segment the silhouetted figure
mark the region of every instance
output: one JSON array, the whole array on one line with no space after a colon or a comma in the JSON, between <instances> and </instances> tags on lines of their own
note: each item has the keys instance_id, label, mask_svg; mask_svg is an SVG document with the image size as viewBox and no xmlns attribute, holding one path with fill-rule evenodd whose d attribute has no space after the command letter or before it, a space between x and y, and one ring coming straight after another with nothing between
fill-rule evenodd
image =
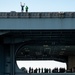
<instances>
[{"instance_id":1,"label":"silhouetted figure","mask_svg":"<svg viewBox=\"0 0 75 75\"><path fill-rule=\"evenodd\" d=\"M46 73L48 73L48 69L46 67L45 72Z\"/></svg>"},{"instance_id":2,"label":"silhouetted figure","mask_svg":"<svg viewBox=\"0 0 75 75\"><path fill-rule=\"evenodd\" d=\"M43 67L41 70L41 73L43 73Z\"/></svg>"},{"instance_id":3,"label":"silhouetted figure","mask_svg":"<svg viewBox=\"0 0 75 75\"><path fill-rule=\"evenodd\" d=\"M21 68L21 69L23 72L27 73L27 69L24 67Z\"/></svg>"},{"instance_id":4,"label":"silhouetted figure","mask_svg":"<svg viewBox=\"0 0 75 75\"><path fill-rule=\"evenodd\" d=\"M49 73L51 73L51 69L49 67Z\"/></svg>"},{"instance_id":5,"label":"silhouetted figure","mask_svg":"<svg viewBox=\"0 0 75 75\"><path fill-rule=\"evenodd\" d=\"M31 67L29 67L29 73L31 73Z\"/></svg>"},{"instance_id":6,"label":"silhouetted figure","mask_svg":"<svg viewBox=\"0 0 75 75\"><path fill-rule=\"evenodd\" d=\"M21 12L25 11L24 10L25 2L23 6L21 1L20 3L21 7Z\"/></svg>"},{"instance_id":7,"label":"silhouetted figure","mask_svg":"<svg viewBox=\"0 0 75 75\"><path fill-rule=\"evenodd\" d=\"M44 68L44 73L46 73L46 68Z\"/></svg>"},{"instance_id":8,"label":"silhouetted figure","mask_svg":"<svg viewBox=\"0 0 75 75\"><path fill-rule=\"evenodd\" d=\"M26 8L26 12L28 12L28 6L26 6L25 10Z\"/></svg>"},{"instance_id":9,"label":"silhouetted figure","mask_svg":"<svg viewBox=\"0 0 75 75\"><path fill-rule=\"evenodd\" d=\"M31 73L33 73L33 67L31 70Z\"/></svg>"},{"instance_id":10,"label":"silhouetted figure","mask_svg":"<svg viewBox=\"0 0 75 75\"><path fill-rule=\"evenodd\" d=\"M59 71L60 73L64 73L65 72L65 68L60 68Z\"/></svg>"},{"instance_id":11,"label":"silhouetted figure","mask_svg":"<svg viewBox=\"0 0 75 75\"><path fill-rule=\"evenodd\" d=\"M34 71L34 73L37 73L37 67Z\"/></svg>"},{"instance_id":12,"label":"silhouetted figure","mask_svg":"<svg viewBox=\"0 0 75 75\"><path fill-rule=\"evenodd\" d=\"M58 73L58 68L54 68L52 71L52 73Z\"/></svg>"},{"instance_id":13,"label":"silhouetted figure","mask_svg":"<svg viewBox=\"0 0 75 75\"><path fill-rule=\"evenodd\" d=\"M39 71L40 74L40 68L38 69Z\"/></svg>"}]
</instances>

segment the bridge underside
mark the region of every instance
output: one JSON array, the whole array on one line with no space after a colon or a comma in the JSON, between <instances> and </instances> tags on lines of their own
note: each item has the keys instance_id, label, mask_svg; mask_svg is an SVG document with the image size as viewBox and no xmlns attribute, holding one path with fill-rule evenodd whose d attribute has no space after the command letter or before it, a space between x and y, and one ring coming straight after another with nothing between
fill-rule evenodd
<instances>
[{"instance_id":1,"label":"bridge underside","mask_svg":"<svg viewBox=\"0 0 75 75\"><path fill-rule=\"evenodd\" d=\"M69 69L71 68L75 65L74 63L71 67L69 64L71 64L71 58L75 59L75 30L7 30L5 31L0 31L0 45L5 48L3 48L5 55L4 54L5 58L2 62L5 60L6 61L5 64L9 63L7 64L9 65L8 68L7 67L6 65L5 68L8 69L7 74L8 73L12 72L10 73L15 73L16 69L15 71L15 67L13 63L15 63L16 60L55 60L68 63L68 66L70 66ZM10 67L9 69L9 66L11 66L11 71L9 71ZM7 58L11 58L9 59ZM15 74L11 74L13 75ZM12 58L12 61L11 59Z\"/></svg>"},{"instance_id":2,"label":"bridge underside","mask_svg":"<svg viewBox=\"0 0 75 75\"><path fill-rule=\"evenodd\" d=\"M15 31L8 31L7 33L3 34L1 34L1 40L2 44L4 42L6 44L11 44L12 42L10 41L12 37L13 39L13 43L15 44L21 44L25 47L19 48L21 49L17 52L16 59L19 60L48 60L52 59L60 61L67 62L68 55L69 56L75 56L75 30L27 30L23 31L19 30L21 31L17 30L18 31L13 30Z\"/></svg>"}]
</instances>

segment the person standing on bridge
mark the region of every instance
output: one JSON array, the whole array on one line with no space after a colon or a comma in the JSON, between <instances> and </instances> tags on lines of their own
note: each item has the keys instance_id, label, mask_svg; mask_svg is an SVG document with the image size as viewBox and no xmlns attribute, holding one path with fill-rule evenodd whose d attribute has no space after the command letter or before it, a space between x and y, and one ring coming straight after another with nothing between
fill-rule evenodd
<instances>
[{"instance_id":1,"label":"person standing on bridge","mask_svg":"<svg viewBox=\"0 0 75 75\"><path fill-rule=\"evenodd\" d=\"M28 11L28 6L25 7L26 11L27 13Z\"/></svg>"},{"instance_id":2,"label":"person standing on bridge","mask_svg":"<svg viewBox=\"0 0 75 75\"><path fill-rule=\"evenodd\" d=\"M21 1L20 3L21 7L21 11L23 12L24 10L25 2L23 6Z\"/></svg>"}]
</instances>

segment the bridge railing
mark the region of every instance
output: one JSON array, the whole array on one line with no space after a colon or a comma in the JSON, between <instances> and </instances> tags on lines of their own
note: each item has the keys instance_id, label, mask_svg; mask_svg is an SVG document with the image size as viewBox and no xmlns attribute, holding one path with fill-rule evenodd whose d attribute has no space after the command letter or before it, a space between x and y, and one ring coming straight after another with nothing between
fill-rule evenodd
<instances>
[{"instance_id":1,"label":"bridge railing","mask_svg":"<svg viewBox=\"0 0 75 75\"><path fill-rule=\"evenodd\" d=\"M29 13L23 12L0 12L0 18L75 18L75 12L27 12Z\"/></svg>"}]
</instances>

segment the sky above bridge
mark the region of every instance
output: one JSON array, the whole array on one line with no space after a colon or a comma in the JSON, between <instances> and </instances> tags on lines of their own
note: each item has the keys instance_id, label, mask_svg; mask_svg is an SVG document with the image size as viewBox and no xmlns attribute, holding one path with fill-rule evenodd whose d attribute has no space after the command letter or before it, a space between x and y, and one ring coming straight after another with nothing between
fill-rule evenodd
<instances>
[{"instance_id":1,"label":"sky above bridge","mask_svg":"<svg viewBox=\"0 0 75 75\"><path fill-rule=\"evenodd\" d=\"M75 10L75 0L0 0L0 12L8 12L13 11L20 12L21 10L20 3L21 1L24 5L24 2L26 7L26 4L29 8L29 12L65 12L63 11L67 12L66 11L70 12L74 12Z\"/></svg>"}]
</instances>

